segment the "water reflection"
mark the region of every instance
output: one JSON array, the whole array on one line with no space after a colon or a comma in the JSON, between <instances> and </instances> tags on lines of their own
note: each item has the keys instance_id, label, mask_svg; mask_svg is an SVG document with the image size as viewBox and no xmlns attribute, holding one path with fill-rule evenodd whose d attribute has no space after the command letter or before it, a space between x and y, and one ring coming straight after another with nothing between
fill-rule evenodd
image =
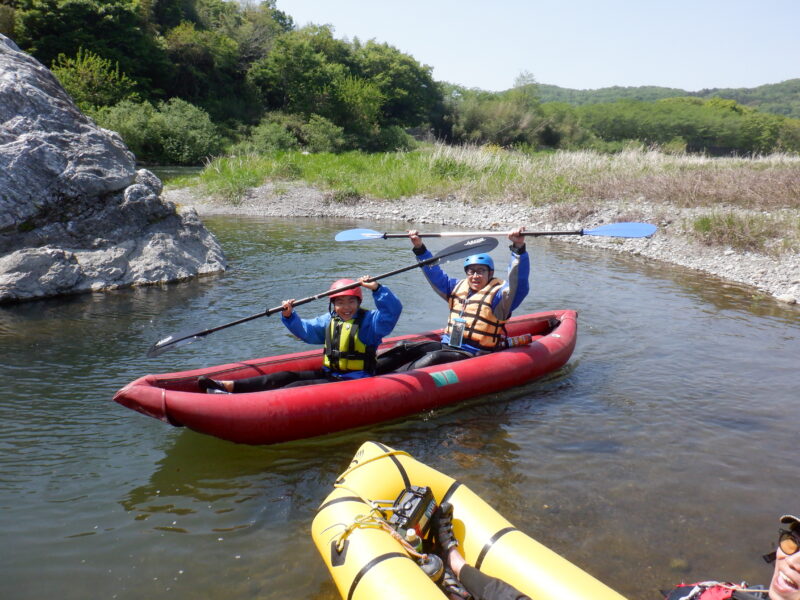
<instances>
[{"instance_id":1,"label":"water reflection","mask_svg":"<svg viewBox=\"0 0 800 600\"><path fill-rule=\"evenodd\" d=\"M361 443L373 439L402 450L469 486L514 524L631 598L657 598L657 591L682 579L715 578L764 582L770 573L757 559L774 544L775 518L796 504L796 460L800 415L795 409L800 332L800 309L753 298L752 292L691 271L637 258L545 240L531 241L532 291L518 313L570 307L579 310L578 345L570 363L558 373L529 386L381 425L273 447L240 446L169 426L111 403L113 392L143 373L176 371L300 349L277 319L263 318L149 360L144 354L153 342L169 333L220 325L279 304L284 297L314 295L338 277L383 272L414 262L407 240L383 240L361 244L335 244L334 233L355 226L397 231L396 223L215 218L207 222L226 248L231 268L224 274L185 283L39 301L0 308L0 361L4 388L0 400L0 503L6 534L16 549L0 566L10 597L95 597L336 598L336 593L307 532L314 511ZM387 281L406 307L395 333L405 334L442 326L447 310L415 270ZM304 317L326 310L321 302L302 307Z\"/></svg>"},{"instance_id":2,"label":"water reflection","mask_svg":"<svg viewBox=\"0 0 800 600\"><path fill-rule=\"evenodd\" d=\"M800 306L782 304L751 287L724 279L695 270L650 259L614 252L610 250L597 250L591 253L584 252L581 247L567 245L557 240L545 240L541 243L577 264L590 265L599 265L613 273L615 281L628 280L642 276L655 281L662 280L668 283L670 292L676 292L698 301L697 306L708 305L716 310L708 314L725 311L743 312L748 315L777 318L796 324L800 321Z\"/></svg>"}]
</instances>

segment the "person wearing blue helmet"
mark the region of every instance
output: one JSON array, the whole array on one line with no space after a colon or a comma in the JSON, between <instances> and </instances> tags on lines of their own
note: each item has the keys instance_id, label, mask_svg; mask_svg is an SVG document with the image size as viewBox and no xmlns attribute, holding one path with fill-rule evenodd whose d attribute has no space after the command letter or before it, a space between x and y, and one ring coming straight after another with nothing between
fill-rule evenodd
<instances>
[{"instance_id":1,"label":"person wearing blue helmet","mask_svg":"<svg viewBox=\"0 0 800 600\"><path fill-rule=\"evenodd\" d=\"M440 342L407 343L405 348L392 349L379 360L379 372L387 372L391 370L419 368L453 361L495 351L504 348L505 333L504 324L529 293L529 278L530 264L523 235L524 227L518 227L508 232L508 237L511 241L509 265L506 280L496 278L494 261L487 253L468 256L462 264L466 277L459 279L449 277L441 267L435 264L422 268L425 276L433 289L450 307L448 322ZM409 234L417 260L423 261L432 257L415 230L410 230Z\"/></svg>"}]
</instances>

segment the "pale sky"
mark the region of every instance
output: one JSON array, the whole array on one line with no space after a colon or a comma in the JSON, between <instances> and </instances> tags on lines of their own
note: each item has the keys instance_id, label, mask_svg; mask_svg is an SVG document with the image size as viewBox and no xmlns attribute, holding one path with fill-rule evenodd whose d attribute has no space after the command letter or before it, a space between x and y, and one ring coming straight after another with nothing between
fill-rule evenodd
<instances>
[{"instance_id":1,"label":"pale sky","mask_svg":"<svg viewBox=\"0 0 800 600\"><path fill-rule=\"evenodd\" d=\"M332 24L337 39L385 42L433 69L433 79L496 92L510 88L521 73L528 72L539 83L577 89L595 89L603 87L652 85L698 91L705 88L754 87L800 77L800 0L411 0L277 0L277 8L292 16L297 26Z\"/></svg>"}]
</instances>

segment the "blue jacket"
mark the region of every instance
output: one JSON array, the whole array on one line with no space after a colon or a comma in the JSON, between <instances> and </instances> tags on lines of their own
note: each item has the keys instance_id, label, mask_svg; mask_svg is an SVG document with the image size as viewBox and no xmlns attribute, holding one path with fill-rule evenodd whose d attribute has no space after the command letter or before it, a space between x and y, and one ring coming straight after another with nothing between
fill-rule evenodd
<instances>
[{"instance_id":1,"label":"blue jacket","mask_svg":"<svg viewBox=\"0 0 800 600\"><path fill-rule=\"evenodd\" d=\"M402 309L402 305L398 298L385 286L381 285L372 293L376 309L367 311L359 327L358 336L361 342L368 346L377 346L382 342L384 337L390 334L399 319ZM326 331L333 315L329 312L312 319L301 319L294 310L289 318L281 317L283 323L291 333L307 343L314 344L324 344ZM342 378L352 379L366 377L370 375L363 370L342 374Z\"/></svg>"},{"instance_id":2,"label":"blue jacket","mask_svg":"<svg viewBox=\"0 0 800 600\"><path fill-rule=\"evenodd\" d=\"M529 293L529 284L530 262L529 255L526 251L519 254L511 250L507 277L499 291L495 295L492 301L492 310L497 318L504 321L511 317L512 313L522 302ZM462 280L449 277L439 265L421 267L423 272L434 291L447 302L456 285ZM423 261L433 256L424 246L419 249L413 249L418 261ZM479 349L464 343L462 349L475 354ZM450 337L445 333L442 338L442 343L447 344Z\"/></svg>"}]
</instances>

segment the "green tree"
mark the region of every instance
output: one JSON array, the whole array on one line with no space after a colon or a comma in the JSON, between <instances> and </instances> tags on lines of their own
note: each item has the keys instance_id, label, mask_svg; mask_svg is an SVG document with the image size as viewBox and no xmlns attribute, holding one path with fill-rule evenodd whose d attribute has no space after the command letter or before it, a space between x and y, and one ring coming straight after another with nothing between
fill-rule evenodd
<instances>
[{"instance_id":1,"label":"green tree","mask_svg":"<svg viewBox=\"0 0 800 600\"><path fill-rule=\"evenodd\" d=\"M16 11L15 7L9 4L2 3L0 6L0 33L10 38L14 39L17 37L15 31Z\"/></svg>"},{"instance_id":2,"label":"green tree","mask_svg":"<svg viewBox=\"0 0 800 600\"><path fill-rule=\"evenodd\" d=\"M123 100L139 100L136 90L136 83L120 71L119 64L115 64L90 51L79 48L75 58L69 58L61 53L50 69L83 112L97 107L114 105Z\"/></svg>"},{"instance_id":3,"label":"green tree","mask_svg":"<svg viewBox=\"0 0 800 600\"><path fill-rule=\"evenodd\" d=\"M195 9L198 17L198 24L202 29L219 32L232 38L243 22L243 16L242 11L238 4L234 2L227 2L224 0L194 0Z\"/></svg>"},{"instance_id":4,"label":"green tree","mask_svg":"<svg viewBox=\"0 0 800 600\"><path fill-rule=\"evenodd\" d=\"M240 70L245 71L254 62L265 57L271 50L277 37L293 29L291 18L284 15L274 8L274 2L262 2L257 5L245 4L242 8L242 23L232 35L239 45L240 53Z\"/></svg>"},{"instance_id":5,"label":"green tree","mask_svg":"<svg viewBox=\"0 0 800 600\"><path fill-rule=\"evenodd\" d=\"M715 154L771 152L782 147L781 137L782 125L787 121L784 117L755 112L752 108L739 105L734 101L717 98L706 100L698 98L671 98L652 103L631 101L585 106L578 109L582 124L604 141L619 141L635 139L647 144L669 144L678 139L684 140L688 151L700 151Z\"/></svg>"},{"instance_id":6,"label":"green tree","mask_svg":"<svg viewBox=\"0 0 800 600\"><path fill-rule=\"evenodd\" d=\"M467 143L482 144L491 143L503 146L522 145L536 147L558 142L558 137L554 130L548 130L548 136L542 137L546 123L543 119L538 99L528 76L518 80L518 86L500 94L475 90L460 90L451 100L452 141L459 143Z\"/></svg>"},{"instance_id":7,"label":"green tree","mask_svg":"<svg viewBox=\"0 0 800 600\"><path fill-rule=\"evenodd\" d=\"M593 135L581 125L575 108L569 104L557 102L552 102L540 105L542 116L542 125L538 135L540 144L545 147L551 148L572 149L591 147L595 139Z\"/></svg>"},{"instance_id":8,"label":"green tree","mask_svg":"<svg viewBox=\"0 0 800 600\"><path fill-rule=\"evenodd\" d=\"M430 67L421 65L412 57L387 44L380 44L372 40L363 45L356 42L354 51L355 73L358 77L370 82L381 95L383 99L379 122L383 126L396 125L406 127L417 126L428 121L432 111L441 98L441 91L433 79Z\"/></svg>"},{"instance_id":9,"label":"green tree","mask_svg":"<svg viewBox=\"0 0 800 600\"><path fill-rule=\"evenodd\" d=\"M135 0L19 0L17 11L17 44L44 64L51 64L60 55L75 56L80 48L94 53L120 66L120 70L141 85L142 90L152 90L157 94L170 79L170 66L162 49L157 42L147 31L146 23Z\"/></svg>"},{"instance_id":10,"label":"green tree","mask_svg":"<svg viewBox=\"0 0 800 600\"><path fill-rule=\"evenodd\" d=\"M172 94L193 103L201 104L211 94L215 94L222 90L223 96L230 85L236 85L237 75L238 46L234 40L219 32L198 30L193 23L184 22L169 31L165 37L165 42L167 53L174 66L175 75L170 90Z\"/></svg>"},{"instance_id":11,"label":"green tree","mask_svg":"<svg viewBox=\"0 0 800 600\"><path fill-rule=\"evenodd\" d=\"M539 111L540 103L538 92L538 85L533 75L530 72L524 71L515 79L514 85L511 89L501 95L512 101L520 107L533 112Z\"/></svg>"},{"instance_id":12,"label":"green tree","mask_svg":"<svg viewBox=\"0 0 800 600\"><path fill-rule=\"evenodd\" d=\"M789 152L800 152L800 119L792 118L787 118L782 121L778 142L778 146L777 150Z\"/></svg>"},{"instance_id":13,"label":"green tree","mask_svg":"<svg viewBox=\"0 0 800 600\"><path fill-rule=\"evenodd\" d=\"M333 110L333 92L336 81L344 78L349 72L344 64L330 61L326 52L336 49L335 45L327 43L332 40L329 28L306 28L285 34L277 39L271 52L265 57L255 62L248 72L248 79L259 92L264 104L268 109L299 113L306 116L315 113L330 114ZM340 58L345 54L335 50L334 55Z\"/></svg>"},{"instance_id":14,"label":"green tree","mask_svg":"<svg viewBox=\"0 0 800 600\"><path fill-rule=\"evenodd\" d=\"M157 35L177 26L183 22L199 23L200 19L197 13L195 0L138 0L142 17L146 24L150 34Z\"/></svg>"},{"instance_id":15,"label":"green tree","mask_svg":"<svg viewBox=\"0 0 800 600\"><path fill-rule=\"evenodd\" d=\"M785 126L788 119L778 115L749 111L742 120L741 129L741 145L747 147L748 151L757 154L764 154L780 150L791 150L795 151L800 148L791 142L789 137L783 135L790 130Z\"/></svg>"},{"instance_id":16,"label":"green tree","mask_svg":"<svg viewBox=\"0 0 800 600\"><path fill-rule=\"evenodd\" d=\"M350 75L346 75L336 79L331 85L333 100L328 108L319 111L342 127L345 131L353 136L357 144L363 142L380 130L379 118L384 98L376 84Z\"/></svg>"}]
</instances>

